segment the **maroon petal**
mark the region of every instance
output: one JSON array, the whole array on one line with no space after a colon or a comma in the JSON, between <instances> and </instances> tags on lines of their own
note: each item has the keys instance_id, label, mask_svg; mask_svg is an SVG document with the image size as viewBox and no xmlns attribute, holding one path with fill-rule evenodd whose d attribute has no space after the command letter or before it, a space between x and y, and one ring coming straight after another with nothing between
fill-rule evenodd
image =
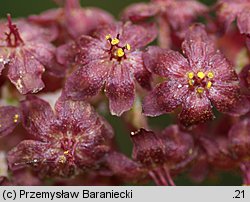
<instances>
[{"instance_id":1,"label":"maroon petal","mask_svg":"<svg viewBox=\"0 0 250 202\"><path fill-rule=\"evenodd\" d=\"M155 40L158 34L157 28L155 24L156 23L147 23L138 25L132 24L129 22L128 22L124 24L123 28L123 32L121 36L121 41L122 41L131 45L132 50L134 50L138 48L141 48L147 45L151 42Z\"/></svg>"},{"instance_id":2,"label":"maroon petal","mask_svg":"<svg viewBox=\"0 0 250 202\"><path fill-rule=\"evenodd\" d=\"M122 20L125 21L129 20L133 22L143 21L146 20L151 17L155 16L159 11L160 10L158 6L154 4L150 3L136 3L131 5L126 8L125 9L122 14Z\"/></svg>"},{"instance_id":3,"label":"maroon petal","mask_svg":"<svg viewBox=\"0 0 250 202\"><path fill-rule=\"evenodd\" d=\"M74 64L76 55L78 53L78 49L75 43L76 42L69 42L69 43L59 46L56 51L56 58L58 63L65 66L69 67L70 65Z\"/></svg>"},{"instance_id":4,"label":"maroon petal","mask_svg":"<svg viewBox=\"0 0 250 202\"><path fill-rule=\"evenodd\" d=\"M133 151L132 156L135 160L148 167L153 167L156 165L162 165L165 163L166 159L166 150L164 142L154 132L145 130L146 129L140 129L139 131L131 133L131 138L133 142L134 148L133 146Z\"/></svg>"},{"instance_id":5,"label":"maroon petal","mask_svg":"<svg viewBox=\"0 0 250 202\"><path fill-rule=\"evenodd\" d=\"M238 157L243 158L250 155L250 119L245 119L235 124L230 130L228 134L228 136L230 141L230 145L232 148L234 153L237 154Z\"/></svg>"},{"instance_id":6,"label":"maroon petal","mask_svg":"<svg viewBox=\"0 0 250 202\"><path fill-rule=\"evenodd\" d=\"M20 110L18 108L10 106L6 106L4 107L0 107L0 137L3 136L10 134L15 128L20 121L20 115L21 117Z\"/></svg>"},{"instance_id":7,"label":"maroon petal","mask_svg":"<svg viewBox=\"0 0 250 202\"><path fill-rule=\"evenodd\" d=\"M238 102L240 94L239 93L239 87L238 83L227 84L225 83L217 83L215 82L209 91L209 98L217 109L221 112L227 112L231 110L235 105Z\"/></svg>"},{"instance_id":8,"label":"maroon petal","mask_svg":"<svg viewBox=\"0 0 250 202\"><path fill-rule=\"evenodd\" d=\"M111 152L107 157L106 159L108 167L111 169L115 176L120 177L123 181L128 182L135 182L145 177L146 173L145 170L142 169L141 165L134 161L133 161L124 155L120 153L116 152Z\"/></svg>"},{"instance_id":9,"label":"maroon petal","mask_svg":"<svg viewBox=\"0 0 250 202\"><path fill-rule=\"evenodd\" d=\"M187 56L190 63L190 66L195 70L199 70L202 68L206 67L208 64L208 58L215 53L215 48L213 42L208 36L203 25L198 24L194 24L196 25L191 26L186 34L185 40L182 44L183 53Z\"/></svg>"},{"instance_id":10,"label":"maroon petal","mask_svg":"<svg viewBox=\"0 0 250 202\"><path fill-rule=\"evenodd\" d=\"M203 123L209 120L212 120L214 117L211 104L208 98L204 95L199 96L196 92L189 92L189 93L183 101L182 107L184 107L178 117L179 121L185 126L189 126L201 123Z\"/></svg>"},{"instance_id":11,"label":"maroon petal","mask_svg":"<svg viewBox=\"0 0 250 202\"><path fill-rule=\"evenodd\" d=\"M68 97L79 100L86 99L87 99L98 94L105 82L107 78L108 74L109 68L112 68L107 62L103 64L101 60L97 60L91 62L85 66L79 68L69 76L66 82L64 90L64 94Z\"/></svg>"},{"instance_id":12,"label":"maroon petal","mask_svg":"<svg viewBox=\"0 0 250 202\"><path fill-rule=\"evenodd\" d=\"M249 52L250 50L250 37L247 37L246 41Z\"/></svg>"},{"instance_id":13,"label":"maroon petal","mask_svg":"<svg viewBox=\"0 0 250 202\"><path fill-rule=\"evenodd\" d=\"M177 166L179 164L183 162L190 162L186 160L192 158L193 159L195 151L193 150L195 149L194 145L194 141L192 137L189 133L181 131L179 127L177 125L173 125L168 127L161 132L160 136L166 149L166 156L168 164L171 165Z\"/></svg>"},{"instance_id":14,"label":"maroon petal","mask_svg":"<svg viewBox=\"0 0 250 202\"><path fill-rule=\"evenodd\" d=\"M97 114L91 105L83 101L75 101L68 99L60 98L57 102L55 108L57 116L60 121L60 130L63 130L65 132L70 131L79 136L84 136L85 142L87 139L91 140L99 138L100 139L106 138L111 139L113 136L113 131L110 125L103 119Z\"/></svg>"},{"instance_id":15,"label":"maroon petal","mask_svg":"<svg viewBox=\"0 0 250 202\"><path fill-rule=\"evenodd\" d=\"M147 50L143 55L144 63L146 68L151 72L167 78L172 77L176 78L183 77L190 69L190 67L187 60L179 53L174 51L164 49L154 46L150 46Z\"/></svg>"},{"instance_id":16,"label":"maroon petal","mask_svg":"<svg viewBox=\"0 0 250 202\"><path fill-rule=\"evenodd\" d=\"M109 99L109 106L111 114L114 115L120 116L123 112L127 111L132 108L134 102L135 96L135 89L133 80L130 70L131 72L130 64L128 63L123 63L125 64L120 64L113 66L110 70L109 77L106 84L105 89L106 94Z\"/></svg>"},{"instance_id":17,"label":"maroon petal","mask_svg":"<svg viewBox=\"0 0 250 202\"><path fill-rule=\"evenodd\" d=\"M248 10L240 12L237 19L237 24L241 34L248 34L249 36L250 32L250 13L249 8Z\"/></svg>"},{"instance_id":18,"label":"maroon petal","mask_svg":"<svg viewBox=\"0 0 250 202\"><path fill-rule=\"evenodd\" d=\"M55 76L60 77L64 76L66 68L64 66L60 65L56 62L56 56L55 58L56 49L52 44L46 43L36 42L38 43L33 43L28 45L28 47L29 51L33 53L34 57L44 66L46 67L46 72L47 72Z\"/></svg>"},{"instance_id":19,"label":"maroon petal","mask_svg":"<svg viewBox=\"0 0 250 202\"><path fill-rule=\"evenodd\" d=\"M49 104L41 99L34 96L28 96L26 100L21 103L21 108L23 115L23 125L28 132L35 137L40 140L47 141L50 139L53 139L54 134L51 133L50 125L51 127L51 125L55 120L54 114Z\"/></svg>"},{"instance_id":20,"label":"maroon petal","mask_svg":"<svg viewBox=\"0 0 250 202\"><path fill-rule=\"evenodd\" d=\"M114 20L112 16L109 13L97 8L93 8L83 9L79 8L75 9L67 9L66 7L65 12L65 26L68 32L73 38L77 38L83 34L88 34L99 26L112 23Z\"/></svg>"},{"instance_id":21,"label":"maroon petal","mask_svg":"<svg viewBox=\"0 0 250 202\"><path fill-rule=\"evenodd\" d=\"M169 81L163 83L156 86L156 88L147 95L143 102L143 113L147 116L158 116L165 113L169 113L171 112L180 105L182 101L182 97L187 93L188 89L187 85L183 85L178 82L173 81Z\"/></svg>"},{"instance_id":22,"label":"maroon petal","mask_svg":"<svg viewBox=\"0 0 250 202\"><path fill-rule=\"evenodd\" d=\"M10 61L8 64L9 69L8 74L8 76L11 81L22 94L26 94L30 92L35 93L39 91L43 88L44 88L44 84L41 79L44 68L42 64L33 56L32 52L31 52L27 49L22 48L14 52L13 53L11 57Z\"/></svg>"},{"instance_id":23,"label":"maroon petal","mask_svg":"<svg viewBox=\"0 0 250 202\"><path fill-rule=\"evenodd\" d=\"M174 30L178 30L182 31L186 29L198 16L206 14L208 12L208 8L203 4L195 0L188 0L186 1L169 1L171 2L167 5L166 12L168 19L169 22Z\"/></svg>"},{"instance_id":24,"label":"maroon petal","mask_svg":"<svg viewBox=\"0 0 250 202\"><path fill-rule=\"evenodd\" d=\"M152 76L150 72L145 68L142 56L142 52L140 51L134 51L128 56L129 58L128 65L132 68L134 72L134 76L136 80L140 85L143 88L147 90L151 90L151 84Z\"/></svg>"},{"instance_id":25,"label":"maroon petal","mask_svg":"<svg viewBox=\"0 0 250 202\"><path fill-rule=\"evenodd\" d=\"M46 159L45 158L44 154L48 149L50 145L46 144L48 143L44 143L37 141L29 140L25 140L20 143L10 151L9 150L7 158L8 160L8 164L11 170L15 170L20 169L24 167L30 166L34 165L34 166L38 163L39 163Z\"/></svg>"}]
</instances>

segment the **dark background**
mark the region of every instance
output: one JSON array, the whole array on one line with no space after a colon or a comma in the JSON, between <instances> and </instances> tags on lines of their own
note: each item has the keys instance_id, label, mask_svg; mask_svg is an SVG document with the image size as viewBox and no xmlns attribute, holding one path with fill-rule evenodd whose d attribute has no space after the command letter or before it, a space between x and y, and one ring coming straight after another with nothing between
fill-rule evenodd
<instances>
[{"instance_id":1,"label":"dark background","mask_svg":"<svg viewBox=\"0 0 250 202\"><path fill-rule=\"evenodd\" d=\"M1 18L5 18L6 13L10 13L14 17L25 17L31 14L37 14L47 9L52 8L57 6L52 0L0 0L0 12ZM224 173L218 176L210 176L210 179L206 181L201 184L193 184L185 174L175 179L176 185L241 185L241 180L239 176L235 174L230 173ZM82 0L82 6L95 6L103 9L108 11L117 17L119 16L120 11L128 5L132 3L141 2L141 1L148 2L145 0ZM115 130L116 135L118 144L120 147L121 151L130 156L132 148L131 142L128 136L128 133L119 118L111 116L107 118L113 126ZM153 127L157 125L158 127L163 128L167 126L170 122L168 115L164 115L159 118L151 119L149 120ZM208 5L214 4L215 0L199 0Z\"/></svg>"}]
</instances>

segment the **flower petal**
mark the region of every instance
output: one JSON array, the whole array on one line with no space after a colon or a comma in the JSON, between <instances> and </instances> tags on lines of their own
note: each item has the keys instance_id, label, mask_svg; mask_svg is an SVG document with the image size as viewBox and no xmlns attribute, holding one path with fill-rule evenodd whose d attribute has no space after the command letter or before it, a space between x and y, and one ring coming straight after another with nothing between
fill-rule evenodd
<instances>
[{"instance_id":1,"label":"flower petal","mask_svg":"<svg viewBox=\"0 0 250 202\"><path fill-rule=\"evenodd\" d=\"M88 34L99 26L112 23L114 20L112 16L107 12L103 10L96 8L80 9L82 8L71 9L67 9L66 7L65 12L65 27L70 35L72 37L76 39L78 37L84 34ZM82 21L81 22L81 23L78 22Z\"/></svg>"},{"instance_id":2,"label":"flower petal","mask_svg":"<svg viewBox=\"0 0 250 202\"><path fill-rule=\"evenodd\" d=\"M107 78L108 74L109 68L112 68L109 62L103 62L100 60L95 60L91 62L90 62L84 66L81 66L67 78L66 83L64 89L64 94L68 97L74 99L80 100L84 100L89 98L98 94L105 82Z\"/></svg>"},{"instance_id":3,"label":"flower petal","mask_svg":"<svg viewBox=\"0 0 250 202\"><path fill-rule=\"evenodd\" d=\"M139 131L133 132L131 133L131 137L133 144L133 151L132 155L133 159L150 168L156 166L154 165L158 165L160 166L164 164L166 160L166 150L164 142L154 132L145 130L146 129L140 129Z\"/></svg>"},{"instance_id":4,"label":"flower petal","mask_svg":"<svg viewBox=\"0 0 250 202\"><path fill-rule=\"evenodd\" d=\"M111 169L115 176L116 176L122 179L123 181L128 182L135 182L143 178L147 175L146 172L146 170L143 170L140 164L134 161L133 161L124 155L120 153L116 152L110 152L106 159L108 167Z\"/></svg>"},{"instance_id":5,"label":"flower petal","mask_svg":"<svg viewBox=\"0 0 250 202\"><path fill-rule=\"evenodd\" d=\"M133 22L143 21L146 20L151 17L155 16L159 11L160 10L158 6L154 4L150 3L136 3L131 5L127 7L126 7L122 13L122 20L125 21L129 20Z\"/></svg>"},{"instance_id":6,"label":"flower petal","mask_svg":"<svg viewBox=\"0 0 250 202\"><path fill-rule=\"evenodd\" d=\"M209 91L209 98L217 109L221 112L225 113L231 110L235 105L238 101L240 97L239 86L236 82L235 84L233 83L231 84L215 82Z\"/></svg>"},{"instance_id":7,"label":"flower petal","mask_svg":"<svg viewBox=\"0 0 250 202\"><path fill-rule=\"evenodd\" d=\"M143 113L147 116L158 116L165 113L170 113L180 105L182 101L182 97L187 93L188 89L187 85L183 85L177 82L173 81L170 81L157 85L155 89L148 94L145 98L143 102Z\"/></svg>"},{"instance_id":8,"label":"flower petal","mask_svg":"<svg viewBox=\"0 0 250 202\"><path fill-rule=\"evenodd\" d=\"M34 96L28 96L26 100L21 103L21 108L23 115L23 125L28 132L35 137L40 140L47 141L50 139L53 139L53 134L51 134L51 128L50 128L52 123L55 122L55 117L53 112L49 104L41 99Z\"/></svg>"},{"instance_id":9,"label":"flower petal","mask_svg":"<svg viewBox=\"0 0 250 202\"><path fill-rule=\"evenodd\" d=\"M183 77L190 69L190 67L187 60L179 53L174 51L164 49L154 46L150 46L147 50L143 55L143 58L145 66L150 72L157 74L164 77L171 78L171 77L176 78Z\"/></svg>"},{"instance_id":10,"label":"flower petal","mask_svg":"<svg viewBox=\"0 0 250 202\"><path fill-rule=\"evenodd\" d=\"M67 133L67 131L71 131L74 135L83 136L84 141L92 141L95 139L112 139L113 135L113 131L110 125L102 118L96 113L94 109L90 104L83 101L75 101L70 99L66 99L62 97L56 103L55 107L57 118L60 122L59 125L59 129L65 133Z\"/></svg>"},{"instance_id":11,"label":"flower petal","mask_svg":"<svg viewBox=\"0 0 250 202\"><path fill-rule=\"evenodd\" d=\"M186 35L184 42L182 44L183 53L186 55L189 61L191 67L196 71L205 68L208 64L208 58L216 52L213 41L209 38L205 30L205 26L198 24L194 24L196 25L191 26L187 32Z\"/></svg>"},{"instance_id":12,"label":"flower petal","mask_svg":"<svg viewBox=\"0 0 250 202\"><path fill-rule=\"evenodd\" d=\"M147 23L138 25L128 22L124 24L122 29L123 31L121 37L121 42L130 44L131 45L131 49L134 50L138 48L141 48L147 45L151 42L155 40L158 34L157 28L155 24L156 23Z\"/></svg>"},{"instance_id":13,"label":"flower petal","mask_svg":"<svg viewBox=\"0 0 250 202\"><path fill-rule=\"evenodd\" d=\"M25 140L20 143L10 151L9 150L7 158L8 160L8 164L11 170L17 170L31 165L31 166L35 165L34 166L38 163L42 162L44 160L44 156L45 151L47 151L50 145L46 144L48 143L44 143L37 141L29 140Z\"/></svg>"},{"instance_id":14,"label":"flower petal","mask_svg":"<svg viewBox=\"0 0 250 202\"><path fill-rule=\"evenodd\" d=\"M120 116L123 112L127 111L132 108L134 102L135 96L135 89L133 79L131 73L131 68L129 62L126 62L122 64L118 64L114 66L110 69L109 77L106 84L105 89L106 94L109 99L109 106L111 114L114 115Z\"/></svg>"},{"instance_id":15,"label":"flower petal","mask_svg":"<svg viewBox=\"0 0 250 202\"><path fill-rule=\"evenodd\" d=\"M42 64L35 58L34 58L33 54L24 48L22 48L12 53L8 67L9 67L8 76L11 81L22 94L26 94L30 92L35 93L39 91L43 88L44 88L44 84L41 79L44 68Z\"/></svg>"},{"instance_id":16,"label":"flower petal","mask_svg":"<svg viewBox=\"0 0 250 202\"><path fill-rule=\"evenodd\" d=\"M234 153L240 158L245 157L250 155L250 119L245 119L235 124L230 130L228 134L229 139L230 141L230 145L232 148Z\"/></svg>"},{"instance_id":17,"label":"flower petal","mask_svg":"<svg viewBox=\"0 0 250 202\"><path fill-rule=\"evenodd\" d=\"M193 92L189 92L182 104L182 110L178 117L179 120L181 124L183 124L185 126L189 126L201 123L203 123L209 120L212 120L214 117L211 104L208 98L204 95L199 96L195 91Z\"/></svg>"},{"instance_id":18,"label":"flower petal","mask_svg":"<svg viewBox=\"0 0 250 202\"><path fill-rule=\"evenodd\" d=\"M245 34L250 35L250 13L249 9L246 9L246 10L239 13L237 20L237 24L241 34Z\"/></svg>"},{"instance_id":19,"label":"flower petal","mask_svg":"<svg viewBox=\"0 0 250 202\"><path fill-rule=\"evenodd\" d=\"M0 107L0 137L3 136L10 134L15 128L20 121L20 117L21 115L20 111L17 107L7 106L3 106L5 107Z\"/></svg>"}]
</instances>

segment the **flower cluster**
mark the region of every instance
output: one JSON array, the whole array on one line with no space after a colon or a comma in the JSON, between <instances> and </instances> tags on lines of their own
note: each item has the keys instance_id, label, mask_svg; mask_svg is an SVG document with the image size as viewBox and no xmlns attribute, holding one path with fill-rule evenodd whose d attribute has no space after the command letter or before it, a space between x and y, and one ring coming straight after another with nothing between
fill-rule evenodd
<instances>
[{"instance_id":1,"label":"flower cluster","mask_svg":"<svg viewBox=\"0 0 250 202\"><path fill-rule=\"evenodd\" d=\"M156 185L175 185L175 179L184 175L188 177L192 183L200 183L207 179L224 171L241 173L242 184L250 185L250 26L250 0L220 0L210 7L195 0L153 0L130 5L121 12L120 20L116 20L111 14L98 8L82 8L78 0L57 1L59 8L49 10L37 15L31 15L26 18L12 19L10 14L0 21L0 185L119 185L124 183L147 184L152 180ZM120 131L129 133L125 147L132 147L131 156L126 155L118 143ZM112 116L117 116L117 123L108 123ZM123 123L123 129L116 131L118 123ZM229 39L235 35L235 41ZM198 22L201 16L203 23ZM236 26L232 23L236 19Z\"/></svg>"}]
</instances>

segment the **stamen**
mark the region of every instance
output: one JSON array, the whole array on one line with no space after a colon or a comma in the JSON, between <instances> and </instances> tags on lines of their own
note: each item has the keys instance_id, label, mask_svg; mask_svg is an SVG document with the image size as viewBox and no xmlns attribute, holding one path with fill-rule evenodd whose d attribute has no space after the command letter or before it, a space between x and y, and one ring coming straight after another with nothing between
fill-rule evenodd
<instances>
[{"instance_id":1,"label":"stamen","mask_svg":"<svg viewBox=\"0 0 250 202\"><path fill-rule=\"evenodd\" d=\"M195 81L192 79L189 80L189 85L192 86L194 85Z\"/></svg>"},{"instance_id":2,"label":"stamen","mask_svg":"<svg viewBox=\"0 0 250 202\"><path fill-rule=\"evenodd\" d=\"M208 81L206 86L208 90L209 89L210 89L212 85L212 82L210 81Z\"/></svg>"},{"instance_id":3,"label":"stamen","mask_svg":"<svg viewBox=\"0 0 250 202\"><path fill-rule=\"evenodd\" d=\"M197 73L198 78L202 79L206 76L205 75L204 73L200 71L200 72Z\"/></svg>"},{"instance_id":4,"label":"stamen","mask_svg":"<svg viewBox=\"0 0 250 202\"><path fill-rule=\"evenodd\" d=\"M18 122L19 115L17 114L16 113L13 119L15 120L13 120L15 124L16 123Z\"/></svg>"},{"instance_id":5,"label":"stamen","mask_svg":"<svg viewBox=\"0 0 250 202\"><path fill-rule=\"evenodd\" d=\"M114 45L120 44L118 43L120 42L118 38L115 38L111 40L111 44Z\"/></svg>"},{"instance_id":6,"label":"stamen","mask_svg":"<svg viewBox=\"0 0 250 202\"><path fill-rule=\"evenodd\" d=\"M123 57L125 54L122 48L118 48L117 51L117 56L119 57Z\"/></svg>"},{"instance_id":7,"label":"stamen","mask_svg":"<svg viewBox=\"0 0 250 202\"><path fill-rule=\"evenodd\" d=\"M197 88L197 93L202 94L204 92L204 88L200 87Z\"/></svg>"},{"instance_id":8,"label":"stamen","mask_svg":"<svg viewBox=\"0 0 250 202\"><path fill-rule=\"evenodd\" d=\"M109 34L105 36L106 40L108 40L112 38L110 34Z\"/></svg>"},{"instance_id":9,"label":"stamen","mask_svg":"<svg viewBox=\"0 0 250 202\"><path fill-rule=\"evenodd\" d=\"M214 74L212 72L208 72L207 75L207 77L211 79L214 78Z\"/></svg>"},{"instance_id":10,"label":"stamen","mask_svg":"<svg viewBox=\"0 0 250 202\"><path fill-rule=\"evenodd\" d=\"M129 51L131 50L131 48L130 44L126 44L125 48Z\"/></svg>"},{"instance_id":11,"label":"stamen","mask_svg":"<svg viewBox=\"0 0 250 202\"><path fill-rule=\"evenodd\" d=\"M69 154L69 150L63 152L65 153L63 154L68 155Z\"/></svg>"},{"instance_id":12,"label":"stamen","mask_svg":"<svg viewBox=\"0 0 250 202\"><path fill-rule=\"evenodd\" d=\"M191 79L193 79L194 75L194 73L193 72L189 72L188 74L188 78Z\"/></svg>"}]
</instances>

